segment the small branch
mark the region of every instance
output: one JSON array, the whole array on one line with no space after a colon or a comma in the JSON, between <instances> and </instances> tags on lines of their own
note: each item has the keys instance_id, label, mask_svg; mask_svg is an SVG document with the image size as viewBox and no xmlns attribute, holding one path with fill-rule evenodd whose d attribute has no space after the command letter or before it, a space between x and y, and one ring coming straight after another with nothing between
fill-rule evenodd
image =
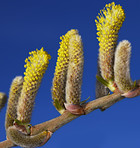
<instances>
[{"instance_id":1,"label":"small branch","mask_svg":"<svg viewBox=\"0 0 140 148\"><path fill-rule=\"evenodd\" d=\"M48 131L54 132L64 125L79 117L79 115L74 115L69 112L66 110L63 114L58 117L53 119L40 124L36 125L32 127L31 128L31 135L34 135L39 133L45 130L50 130ZM124 97L122 98L120 93L114 93L114 94L103 97L100 98L92 101L88 103L83 106L85 113L86 114L87 114L97 109L102 108L107 108L114 104L115 103L123 99Z\"/></svg>"},{"instance_id":2,"label":"small branch","mask_svg":"<svg viewBox=\"0 0 140 148\"><path fill-rule=\"evenodd\" d=\"M10 148L14 146L15 146L12 141L11 142L8 138L8 140L6 140L2 142L0 142L0 148Z\"/></svg>"},{"instance_id":3,"label":"small branch","mask_svg":"<svg viewBox=\"0 0 140 148\"><path fill-rule=\"evenodd\" d=\"M60 128L61 127L75 119L79 117L78 115L74 115L69 112L66 110L63 114L58 117L53 119L40 124L36 125L32 127L31 128L31 135L34 135L40 133L41 131L48 130L54 133L54 132Z\"/></svg>"},{"instance_id":4,"label":"small branch","mask_svg":"<svg viewBox=\"0 0 140 148\"><path fill-rule=\"evenodd\" d=\"M31 127L31 135L35 135L46 130L51 131L53 133L60 128L66 124L79 117L81 116L79 115L74 115L69 112L66 110L63 114L58 117L57 117L53 119ZM85 112L85 114L88 114L93 111L97 109L101 109L102 108L104 110L108 108L117 102L125 98L120 95L122 94L118 92L114 93L114 94L102 97L87 103L84 106L83 104L83 108ZM0 142L0 148L9 148L14 146L14 145L10 140L6 140L2 142ZM140 95L140 89L138 88L139 90L138 95Z\"/></svg>"},{"instance_id":5,"label":"small branch","mask_svg":"<svg viewBox=\"0 0 140 148\"><path fill-rule=\"evenodd\" d=\"M124 97L121 96L121 93L117 92L118 93L115 93L111 95L105 96L92 101L86 104L85 109L86 114L87 114L95 110L96 109L101 109L101 108L105 110L105 109L109 108L109 107L123 99Z\"/></svg>"}]
</instances>

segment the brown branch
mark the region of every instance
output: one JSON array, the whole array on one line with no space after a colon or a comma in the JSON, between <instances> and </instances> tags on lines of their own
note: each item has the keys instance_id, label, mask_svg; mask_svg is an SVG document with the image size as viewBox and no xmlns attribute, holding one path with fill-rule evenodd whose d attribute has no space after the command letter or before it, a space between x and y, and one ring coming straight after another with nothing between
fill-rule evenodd
<instances>
[{"instance_id":1,"label":"brown branch","mask_svg":"<svg viewBox=\"0 0 140 148\"><path fill-rule=\"evenodd\" d=\"M66 124L79 117L81 115L74 115L69 112L66 110L63 114L58 117L57 117L53 119L31 127L31 135L35 135L45 130L48 130L54 133L57 130ZM104 110L111 106L117 102L125 98L120 95L122 94L118 92L114 93L114 94L103 97L97 99L87 103L84 105L83 106L86 115L93 111L97 109L101 109L102 108ZM0 148L6 148L14 146L10 140L6 140L0 143ZM140 88L138 88L139 92L138 95L140 95Z\"/></svg>"},{"instance_id":2,"label":"brown branch","mask_svg":"<svg viewBox=\"0 0 140 148\"><path fill-rule=\"evenodd\" d=\"M0 142L0 148L9 148L15 146L12 141L11 142L8 138L8 140L6 140L2 142Z\"/></svg>"},{"instance_id":3,"label":"brown branch","mask_svg":"<svg viewBox=\"0 0 140 148\"><path fill-rule=\"evenodd\" d=\"M34 135L39 133L45 130L50 130L48 131L54 132L60 128L61 127L75 119L79 117L79 115L74 115L69 112L66 110L63 114L58 117L48 121L42 123L34 126L31 129L31 135ZM114 94L103 97L100 98L92 101L88 103L83 106L85 113L86 114L87 114L97 109L99 109L103 107L105 108L110 106L124 98L124 97L122 98L120 93L114 93Z\"/></svg>"}]
</instances>

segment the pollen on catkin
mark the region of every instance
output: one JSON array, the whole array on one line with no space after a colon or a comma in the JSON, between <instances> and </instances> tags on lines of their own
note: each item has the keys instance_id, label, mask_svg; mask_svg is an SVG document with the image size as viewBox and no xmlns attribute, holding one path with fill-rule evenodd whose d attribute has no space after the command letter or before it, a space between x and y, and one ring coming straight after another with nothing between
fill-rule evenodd
<instances>
[{"instance_id":1,"label":"pollen on catkin","mask_svg":"<svg viewBox=\"0 0 140 148\"><path fill-rule=\"evenodd\" d=\"M17 110L17 115L18 115L17 119L23 122L28 123L30 122L31 118L32 111L34 104L35 98L38 90L40 86L41 81L46 70L48 66L49 62L49 61L51 58L51 56L42 48L39 50L33 51L29 53L31 55L25 60L26 64L25 67L26 69L24 74L26 75L24 77L23 88L21 92L21 95L19 99Z\"/></svg>"},{"instance_id":2,"label":"pollen on catkin","mask_svg":"<svg viewBox=\"0 0 140 148\"><path fill-rule=\"evenodd\" d=\"M23 84L23 77L21 76L17 76L13 79L10 89L8 103L6 114L5 123L5 125L6 131L8 127L13 125L14 120L17 118L17 106L18 102L21 92Z\"/></svg>"},{"instance_id":3,"label":"pollen on catkin","mask_svg":"<svg viewBox=\"0 0 140 148\"><path fill-rule=\"evenodd\" d=\"M83 51L83 46L81 38L81 37L78 33L74 35L70 38L69 45L69 62L67 75L66 86L66 103L69 104L80 105L81 95L81 87L82 83L83 69L84 60Z\"/></svg>"},{"instance_id":4,"label":"pollen on catkin","mask_svg":"<svg viewBox=\"0 0 140 148\"><path fill-rule=\"evenodd\" d=\"M124 11L120 5L115 5L115 4L113 1L112 3L106 4L106 5L103 10L100 10L100 12L98 15L96 20L95 20L97 28L97 33L98 37L97 38L99 42L99 63L102 77L106 80L108 81L113 80L114 72L113 68L114 62L114 54L117 42L118 34L123 22L125 19L125 15Z\"/></svg>"},{"instance_id":5,"label":"pollen on catkin","mask_svg":"<svg viewBox=\"0 0 140 148\"><path fill-rule=\"evenodd\" d=\"M69 43L70 39L73 35L77 34L78 31L74 29L71 30L66 33L66 34L59 38L63 41L60 42L60 47L58 51L58 56L56 65L55 70L52 86L52 98L54 101L55 104L55 100L56 101L57 101L61 107L61 109L59 110L56 106L54 103L55 106L56 108L59 112L63 112L61 110L62 110L66 109L64 108L65 96L65 92L66 82L67 74L69 59L69 52L68 54L69 47Z\"/></svg>"},{"instance_id":6,"label":"pollen on catkin","mask_svg":"<svg viewBox=\"0 0 140 148\"><path fill-rule=\"evenodd\" d=\"M120 42L116 49L115 56L114 71L115 83L116 83L119 90L123 93L125 93L131 90L132 88L133 90L134 84L131 79L130 74L130 61L131 49L131 45L129 41L125 40L124 40Z\"/></svg>"}]
</instances>

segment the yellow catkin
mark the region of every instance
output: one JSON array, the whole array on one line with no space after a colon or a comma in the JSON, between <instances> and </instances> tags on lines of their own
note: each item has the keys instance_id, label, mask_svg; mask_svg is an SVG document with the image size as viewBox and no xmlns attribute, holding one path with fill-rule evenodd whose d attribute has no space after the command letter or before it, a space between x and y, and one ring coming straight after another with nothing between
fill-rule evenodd
<instances>
[{"instance_id":1,"label":"yellow catkin","mask_svg":"<svg viewBox=\"0 0 140 148\"><path fill-rule=\"evenodd\" d=\"M26 63L25 68L26 68L23 85L23 89L22 89L20 98L19 99L17 110L17 115L18 115L17 119L23 122L28 123L30 122L31 118L32 111L34 104L35 97L39 88L41 81L46 70L48 66L50 58L51 58L49 54L42 48L39 50L33 51L29 53L30 55L25 61Z\"/></svg>"},{"instance_id":2,"label":"yellow catkin","mask_svg":"<svg viewBox=\"0 0 140 148\"><path fill-rule=\"evenodd\" d=\"M131 79L130 74L130 61L131 49L131 45L128 40L124 40L120 42L116 49L115 55L114 72L115 82L117 85L117 86L122 93L125 93L131 90L132 88L133 90L134 84Z\"/></svg>"},{"instance_id":3,"label":"yellow catkin","mask_svg":"<svg viewBox=\"0 0 140 148\"><path fill-rule=\"evenodd\" d=\"M21 91L23 84L23 77L21 76L17 76L17 78L16 76L12 82L10 89L8 103L6 114L5 123L5 125L6 131L8 127L13 125L14 120L17 118L17 107L19 96L20 98Z\"/></svg>"},{"instance_id":4,"label":"yellow catkin","mask_svg":"<svg viewBox=\"0 0 140 148\"><path fill-rule=\"evenodd\" d=\"M58 56L56 65L55 70L53 81L52 88L52 98L54 101L57 100L62 108L64 109L65 95L66 80L68 67L69 57L68 49L69 47L69 41L72 36L76 34L77 34L78 31L74 29L73 29L69 31L63 36L59 38L63 41L60 42L60 47L58 51ZM59 112L61 112L60 110Z\"/></svg>"},{"instance_id":5,"label":"yellow catkin","mask_svg":"<svg viewBox=\"0 0 140 148\"><path fill-rule=\"evenodd\" d=\"M7 135L12 142L18 146L22 147L33 148L38 147L44 144L48 141L51 136L51 133L47 131L44 131L36 135L31 136L23 134L23 133L17 130L15 126L12 126L8 128L8 130Z\"/></svg>"},{"instance_id":6,"label":"yellow catkin","mask_svg":"<svg viewBox=\"0 0 140 148\"><path fill-rule=\"evenodd\" d=\"M106 80L108 81L113 80L114 72L113 68L114 62L114 54L117 42L118 34L123 22L125 19L125 15L124 11L120 5L115 5L115 4L113 1L112 3L106 4L106 5L103 10L100 10L100 12L95 21L96 23L97 29L97 33L98 37L97 38L99 42L99 63L102 77Z\"/></svg>"},{"instance_id":7,"label":"yellow catkin","mask_svg":"<svg viewBox=\"0 0 140 148\"><path fill-rule=\"evenodd\" d=\"M83 51L83 46L81 38L81 37L78 33L74 35L70 38L69 45L69 62L67 75L66 88L66 103L69 104L79 105L80 104L81 94L81 87L82 83L83 69L84 60Z\"/></svg>"},{"instance_id":8,"label":"yellow catkin","mask_svg":"<svg viewBox=\"0 0 140 148\"><path fill-rule=\"evenodd\" d=\"M5 105L7 100L7 97L5 93L1 92L0 93L0 112L1 110Z\"/></svg>"}]
</instances>

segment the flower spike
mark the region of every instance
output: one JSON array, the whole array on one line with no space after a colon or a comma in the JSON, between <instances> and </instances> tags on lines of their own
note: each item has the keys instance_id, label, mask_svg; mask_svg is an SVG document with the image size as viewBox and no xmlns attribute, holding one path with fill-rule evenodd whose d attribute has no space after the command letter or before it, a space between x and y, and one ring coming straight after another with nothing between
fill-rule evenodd
<instances>
[{"instance_id":1,"label":"flower spike","mask_svg":"<svg viewBox=\"0 0 140 148\"><path fill-rule=\"evenodd\" d=\"M34 101L38 90L40 86L41 81L46 70L48 66L49 62L49 61L51 57L42 47L40 50L33 51L29 53L31 55L25 61L26 63L25 68L26 68L23 85L23 89L22 89L20 98L19 99L17 110L17 115L18 115L17 119L24 123L29 123L31 119L32 110L34 105Z\"/></svg>"},{"instance_id":2,"label":"flower spike","mask_svg":"<svg viewBox=\"0 0 140 148\"><path fill-rule=\"evenodd\" d=\"M114 62L114 54L117 42L118 34L123 22L125 19L125 15L124 11L120 5L115 5L115 3L113 2L108 4L107 4L103 10L101 10L99 16L98 15L96 20L95 20L97 28L97 36L98 34L97 40L98 38L100 48L99 49L99 63L102 77L106 80L112 83L112 82L114 78L114 72L113 68Z\"/></svg>"},{"instance_id":3,"label":"flower spike","mask_svg":"<svg viewBox=\"0 0 140 148\"><path fill-rule=\"evenodd\" d=\"M13 125L14 120L17 118L17 107L19 96L20 98L21 91L23 84L23 77L21 76L17 76L17 78L16 76L12 82L9 94L8 104L7 109L5 121L5 125L6 131L8 127Z\"/></svg>"},{"instance_id":4,"label":"flower spike","mask_svg":"<svg viewBox=\"0 0 140 148\"><path fill-rule=\"evenodd\" d=\"M114 69L115 82L117 85L117 86L120 91L120 92L125 93L133 89L134 88L134 84L131 79L130 74L130 61L131 49L131 45L128 40L124 40L122 41L121 41L117 47L115 54L115 58Z\"/></svg>"},{"instance_id":5,"label":"flower spike","mask_svg":"<svg viewBox=\"0 0 140 148\"><path fill-rule=\"evenodd\" d=\"M81 87L82 83L83 69L84 60L83 51L83 46L81 38L81 37L78 33L74 35L70 38L69 45L69 62L67 75L66 88L66 101L65 105L66 109L70 111L71 113L76 114L84 114L84 112L81 106L80 107L81 93Z\"/></svg>"},{"instance_id":6,"label":"flower spike","mask_svg":"<svg viewBox=\"0 0 140 148\"><path fill-rule=\"evenodd\" d=\"M58 51L58 56L56 65L55 70L53 81L52 88L52 98L54 102L53 103L56 108L61 115L65 109L64 105L65 99L65 92L66 80L68 67L69 57L68 49L69 47L69 41L71 37L72 36L76 34L77 34L77 30L73 29L69 31L63 36L59 38L63 41L60 42L60 47Z\"/></svg>"}]
</instances>

